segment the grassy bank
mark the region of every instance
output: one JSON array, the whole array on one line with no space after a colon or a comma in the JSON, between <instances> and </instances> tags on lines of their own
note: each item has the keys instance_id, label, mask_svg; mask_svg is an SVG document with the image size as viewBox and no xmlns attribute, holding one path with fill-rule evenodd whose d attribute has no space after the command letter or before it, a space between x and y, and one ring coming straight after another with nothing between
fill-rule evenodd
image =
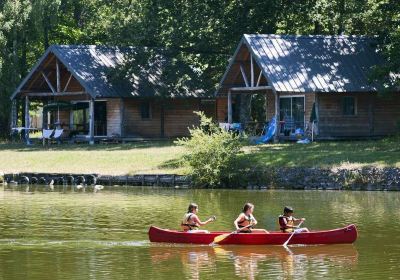
<instances>
[{"instance_id":1,"label":"grassy bank","mask_svg":"<svg viewBox=\"0 0 400 280\"><path fill-rule=\"evenodd\" d=\"M400 167L400 138L389 138L375 141L350 141L324 142L308 144L297 144L291 143L245 147L245 153L242 157L243 160L250 161L261 166L270 167L280 167L278 166L293 167L301 166L306 167L339 167L346 168L367 166L386 167Z\"/></svg>"},{"instance_id":2,"label":"grassy bank","mask_svg":"<svg viewBox=\"0 0 400 280\"><path fill-rule=\"evenodd\" d=\"M44 148L39 145L28 147L22 144L0 143L0 173L25 172L95 173L108 174L167 173L183 174L185 170L177 164L184 153L184 148L175 145L171 142L164 142L147 142L124 144L94 145L73 145L65 144L52 146ZM329 142L316 143L305 145L290 143L245 147L241 159L250 164L268 167L277 167L281 166L292 167L298 166L315 167L349 167L370 166L385 167L389 166L400 167L400 140L395 138L376 141Z\"/></svg>"},{"instance_id":3,"label":"grassy bank","mask_svg":"<svg viewBox=\"0 0 400 280\"><path fill-rule=\"evenodd\" d=\"M175 145L171 142L140 142L140 143L97 145L92 146L85 144L71 144L53 145L45 148L40 145L36 145L28 147L22 144L18 144L0 143L0 173L35 172L81 173L94 173L116 175L125 174L146 173L184 173L183 168L176 166L175 161L181 157L184 151L183 148Z\"/></svg>"}]
</instances>

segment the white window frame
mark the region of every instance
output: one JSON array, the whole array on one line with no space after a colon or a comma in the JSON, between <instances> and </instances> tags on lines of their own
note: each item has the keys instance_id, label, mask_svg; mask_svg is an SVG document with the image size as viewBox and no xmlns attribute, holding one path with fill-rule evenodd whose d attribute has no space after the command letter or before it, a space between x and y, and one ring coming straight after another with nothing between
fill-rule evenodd
<instances>
[{"instance_id":1,"label":"white window frame","mask_svg":"<svg viewBox=\"0 0 400 280\"><path fill-rule=\"evenodd\" d=\"M279 96L279 99L284 98L290 98L291 100L290 109L291 107L291 116L293 119L292 112L293 114L292 109L292 98L295 97L303 97L303 105L304 111L303 116L304 114L303 118L303 122L304 128L302 129L305 129L306 125L306 100L305 95L287 95L283 96Z\"/></svg>"}]
</instances>

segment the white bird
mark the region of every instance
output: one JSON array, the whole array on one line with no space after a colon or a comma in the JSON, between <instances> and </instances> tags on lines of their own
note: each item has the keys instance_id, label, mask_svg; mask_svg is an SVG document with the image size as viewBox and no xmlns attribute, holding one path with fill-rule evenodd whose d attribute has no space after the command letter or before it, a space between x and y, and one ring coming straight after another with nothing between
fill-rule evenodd
<instances>
[{"instance_id":1,"label":"white bird","mask_svg":"<svg viewBox=\"0 0 400 280\"><path fill-rule=\"evenodd\" d=\"M104 187L103 185L95 185L94 188L94 192L97 192L105 188Z\"/></svg>"},{"instance_id":2,"label":"white bird","mask_svg":"<svg viewBox=\"0 0 400 280\"><path fill-rule=\"evenodd\" d=\"M84 188L84 187L81 182L80 184L76 186L76 189L79 190Z\"/></svg>"}]
</instances>

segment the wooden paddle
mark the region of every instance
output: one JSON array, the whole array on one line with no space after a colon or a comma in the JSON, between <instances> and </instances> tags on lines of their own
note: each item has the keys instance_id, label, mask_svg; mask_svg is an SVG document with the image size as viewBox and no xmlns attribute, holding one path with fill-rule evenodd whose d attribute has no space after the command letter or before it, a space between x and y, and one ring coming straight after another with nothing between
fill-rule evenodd
<instances>
[{"instance_id":1,"label":"wooden paddle","mask_svg":"<svg viewBox=\"0 0 400 280\"><path fill-rule=\"evenodd\" d=\"M285 247L287 247L287 245L291 239L294 235L295 234L295 230L294 228L293 232L287 240L283 245ZM296 228L299 228L304 221L304 220L300 222Z\"/></svg>"},{"instance_id":2,"label":"wooden paddle","mask_svg":"<svg viewBox=\"0 0 400 280\"><path fill-rule=\"evenodd\" d=\"M235 233L240 232L241 229L250 227L251 226L253 225L251 224L250 224L246 226L234 231L230 233L219 235L215 237L212 243L210 243L210 245L217 244L219 243L231 235Z\"/></svg>"}]
</instances>

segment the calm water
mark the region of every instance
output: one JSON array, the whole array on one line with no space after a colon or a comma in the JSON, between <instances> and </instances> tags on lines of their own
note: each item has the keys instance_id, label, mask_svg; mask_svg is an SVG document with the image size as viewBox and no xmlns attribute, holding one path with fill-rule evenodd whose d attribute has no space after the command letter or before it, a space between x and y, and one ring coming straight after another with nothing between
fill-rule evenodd
<instances>
[{"instance_id":1,"label":"calm water","mask_svg":"<svg viewBox=\"0 0 400 280\"><path fill-rule=\"evenodd\" d=\"M371 192L283 191L196 190L180 190L139 188L115 191L104 190L98 193L62 192L56 189L52 192L46 192L41 189L16 188L12 191L0 189L0 279L219 279L400 279L398 264L400 257L400 193ZM288 251L279 246L225 246L221 247L154 244L148 243L147 230L151 224L167 228L176 228L187 206L192 200L200 205L199 216L203 219L211 215L217 215L217 221L206 228L211 230L222 229L231 230L233 221L245 201L250 201L256 205L255 214L260 226L271 230L277 228L276 218L285 204L293 205L297 215L307 217L306 226L312 229L325 229L339 227L349 223L357 224L360 236L354 245L296 246Z\"/></svg>"}]
</instances>

